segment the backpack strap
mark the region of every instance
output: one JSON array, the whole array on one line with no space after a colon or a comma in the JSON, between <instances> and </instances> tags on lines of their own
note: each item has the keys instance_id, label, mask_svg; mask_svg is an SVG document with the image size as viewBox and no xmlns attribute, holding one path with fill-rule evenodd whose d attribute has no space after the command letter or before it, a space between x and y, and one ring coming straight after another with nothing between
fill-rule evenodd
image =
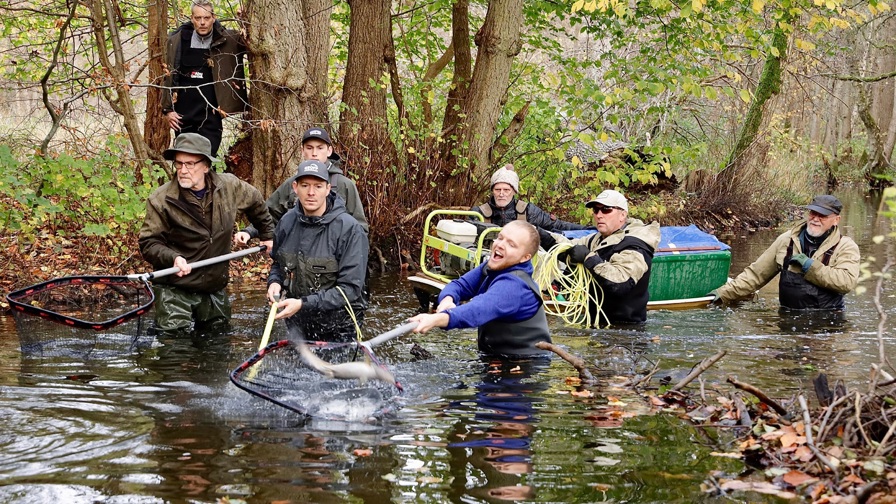
<instances>
[{"instance_id":1,"label":"backpack strap","mask_svg":"<svg viewBox=\"0 0 896 504\"><path fill-rule=\"evenodd\" d=\"M527 214L528 202L523 201L518 199L515 209L517 213L517 220L527 221Z\"/></svg>"}]
</instances>

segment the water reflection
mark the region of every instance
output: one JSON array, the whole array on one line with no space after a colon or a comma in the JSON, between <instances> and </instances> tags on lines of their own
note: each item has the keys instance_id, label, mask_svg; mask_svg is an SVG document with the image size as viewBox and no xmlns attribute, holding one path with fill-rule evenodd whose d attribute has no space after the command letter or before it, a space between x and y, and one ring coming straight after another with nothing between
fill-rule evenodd
<instances>
[{"instance_id":1,"label":"water reflection","mask_svg":"<svg viewBox=\"0 0 896 504\"><path fill-rule=\"evenodd\" d=\"M533 471L531 439L539 419L536 413L540 401L537 395L548 388L547 383L538 375L549 367L549 359L519 360L494 359L487 362L474 387L475 392L472 398L466 397L450 401L448 407L452 414L461 416L449 433L447 449L451 456L451 464L455 485L451 490L459 497L468 491L474 495L490 499L511 501L535 498L535 490L522 478ZM478 483L471 488L465 485L472 477Z\"/></svg>"}]
</instances>

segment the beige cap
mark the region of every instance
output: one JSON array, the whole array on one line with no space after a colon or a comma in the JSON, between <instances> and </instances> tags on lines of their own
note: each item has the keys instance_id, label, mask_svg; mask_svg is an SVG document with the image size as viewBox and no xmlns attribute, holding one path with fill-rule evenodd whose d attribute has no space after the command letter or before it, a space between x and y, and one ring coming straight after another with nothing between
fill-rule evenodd
<instances>
[{"instance_id":1,"label":"beige cap","mask_svg":"<svg viewBox=\"0 0 896 504\"><path fill-rule=\"evenodd\" d=\"M623 210L628 211L628 205L627 200L620 192L613 190L603 190L596 198L589 201L585 204L586 208L592 208L598 205L620 208Z\"/></svg>"}]
</instances>

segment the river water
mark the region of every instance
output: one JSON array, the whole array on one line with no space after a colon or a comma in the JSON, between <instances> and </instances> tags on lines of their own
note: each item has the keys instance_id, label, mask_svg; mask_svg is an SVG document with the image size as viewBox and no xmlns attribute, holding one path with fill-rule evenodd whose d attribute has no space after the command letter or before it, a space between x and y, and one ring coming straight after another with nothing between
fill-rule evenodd
<instances>
[{"instance_id":1,"label":"river water","mask_svg":"<svg viewBox=\"0 0 896 504\"><path fill-rule=\"evenodd\" d=\"M235 502L632 502L777 502L775 498L755 494L711 495L700 489L709 474L729 478L750 471L739 461L713 454L733 451L733 437L723 429L695 429L671 414L651 413L641 399L598 387L591 398L573 394L565 378L576 373L561 359L534 365L483 362L475 354L475 331L435 332L396 340L377 350L407 387L397 412L375 422L304 421L296 415L230 385L227 374L257 348L267 313L261 284L233 284L233 331L196 339L162 340L137 350L49 358L23 354L13 318L0 315L0 487L0 503L76 503ZM757 300L734 308L651 312L645 331L596 330L566 327L552 320L553 339L583 357L605 381L660 365L658 376L678 380L703 358L725 348L727 355L701 377L707 400L731 393L724 379L732 374L786 401L803 391L813 398L811 379L821 371L853 388L865 387L870 363L878 362L877 316L869 280L867 292L848 295L846 320L795 319L779 316L775 281L760 291ZM395 326L416 312L416 301L404 277L391 275L372 280L373 304L366 317L364 332L369 338ZM857 194L847 199L842 226L859 244L863 253L884 261L886 250L870 240L887 229L876 216L877 200ZM732 276L740 271L772 242L778 230L722 236L732 247ZM415 341L436 357L415 362L408 349ZM892 321L896 301L888 284L881 299ZM896 340L889 328L884 335L885 351L893 351Z\"/></svg>"}]
</instances>

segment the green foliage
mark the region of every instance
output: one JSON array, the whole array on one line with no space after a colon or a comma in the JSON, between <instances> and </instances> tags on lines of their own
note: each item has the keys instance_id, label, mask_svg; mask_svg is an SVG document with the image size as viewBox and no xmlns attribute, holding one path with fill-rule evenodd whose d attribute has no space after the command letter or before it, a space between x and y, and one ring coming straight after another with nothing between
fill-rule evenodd
<instances>
[{"instance_id":1,"label":"green foliage","mask_svg":"<svg viewBox=\"0 0 896 504\"><path fill-rule=\"evenodd\" d=\"M144 215L146 198L155 186L155 181L164 177L164 170L151 164L129 161L128 144L122 139L113 137L108 140L104 149L90 158L63 154L51 157L36 156L18 159L8 145L0 145L0 222L5 228L21 233L25 239L33 239L38 230L52 228L61 233L71 232L99 236L136 233ZM137 172L144 182L138 183Z\"/></svg>"}]
</instances>

